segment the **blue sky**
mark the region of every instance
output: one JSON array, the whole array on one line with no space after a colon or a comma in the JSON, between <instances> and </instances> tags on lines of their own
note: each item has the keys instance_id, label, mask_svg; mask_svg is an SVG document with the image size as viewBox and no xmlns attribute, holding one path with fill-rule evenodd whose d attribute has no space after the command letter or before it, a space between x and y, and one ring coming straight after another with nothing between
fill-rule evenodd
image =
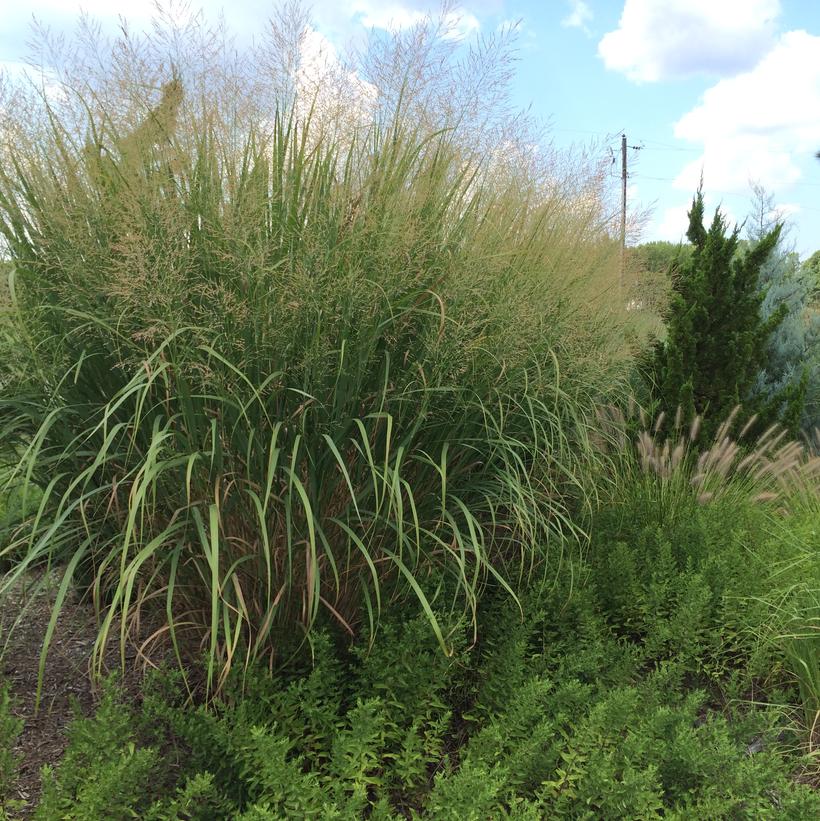
<instances>
[{"instance_id":1,"label":"blue sky","mask_svg":"<svg viewBox=\"0 0 820 821\"><path fill-rule=\"evenodd\" d=\"M616 136L607 143L617 150L619 133L625 129L629 144L643 147L629 152L630 200L653 209L642 238L677 240L686 226L686 212L702 168L708 205L721 204L734 220L743 220L750 208L750 179L762 183L793 222L792 239L804 255L820 247L820 163L813 155L820 147L820 4L814 0L682 0L523 2L506 4L510 12L524 18L526 51L522 52L518 85L519 101L531 100L538 113L551 117L555 142Z\"/></svg>"},{"instance_id":2,"label":"blue sky","mask_svg":"<svg viewBox=\"0 0 820 821\"><path fill-rule=\"evenodd\" d=\"M820 247L820 161L813 156L820 148L820 3L815 0L463 0L455 6L465 37L487 34L512 21L520 21L518 61L514 92L516 102L549 121L551 137L559 146L594 141L602 151L619 151L621 131L626 131L630 148L629 200L631 208L650 211L640 239L679 239L686 229L686 211L702 170L708 207L722 206L731 219L741 221L751 209L750 180L760 183L773 195L792 227L791 239L804 257ZM120 13L138 27L150 23L151 0L34 0L26 6L2 0L3 22L0 28L0 63L12 69L25 57L32 12L55 31L71 30L81 5L107 27L114 27ZM437 11L439 2L423 0L312 0L313 15L318 31L338 47L367 28L385 29L413 23L421 13ZM210 14L222 8L239 37L253 35L270 15L274 4L260 0L201 0L192 4Z\"/></svg>"}]
</instances>

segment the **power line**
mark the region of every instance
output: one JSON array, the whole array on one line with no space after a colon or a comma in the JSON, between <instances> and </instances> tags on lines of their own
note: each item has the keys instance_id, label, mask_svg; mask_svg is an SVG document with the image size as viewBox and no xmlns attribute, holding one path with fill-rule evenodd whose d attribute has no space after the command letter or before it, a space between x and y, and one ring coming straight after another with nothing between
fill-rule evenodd
<instances>
[{"instance_id":1,"label":"power line","mask_svg":"<svg viewBox=\"0 0 820 821\"><path fill-rule=\"evenodd\" d=\"M621 173L622 193L621 214L623 222L626 210L626 181L630 179L674 183L676 178L658 176L629 172L627 168L627 158L624 152L628 149L634 152L645 150L678 153L703 154L703 148L676 146L662 141L650 139L641 141L636 145L627 145L625 130L605 132L582 129L555 128L550 130L559 133L572 133L590 135L612 142L620 135L621 139ZM727 191L709 188L710 193L726 196L747 198L749 195L739 191ZM786 188L820 188L820 183L806 182L795 182L789 184ZM610 145L609 150L612 166L616 165L616 155L614 147ZM810 211L820 211L819 209L801 205L801 210ZM624 240L621 246L625 246Z\"/></svg>"},{"instance_id":2,"label":"power line","mask_svg":"<svg viewBox=\"0 0 820 821\"><path fill-rule=\"evenodd\" d=\"M702 153L702 149L689 147L676 146L659 141L658 140L642 140L640 146L629 146L629 148L640 149L648 149L654 151L664 151L694 153ZM617 129L605 132L581 129L559 128L551 128L550 131L554 133L560 133L583 134L598 137L609 141L613 141L623 134L624 129Z\"/></svg>"},{"instance_id":3,"label":"power line","mask_svg":"<svg viewBox=\"0 0 820 821\"><path fill-rule=\"evenodd\" d=\"M633 174L632 177L636 179L640 179L656 181L673 182L678 178L669 178L653 176L641 174ZM795 187L820 187L820 183L798 182L788 184L786 187L788 188ZM710 188L707 190L717 193L734 196L749 196L740 191L722 191Z\"/></svg>"},{"instance_id":4,"label":"power line","mask_svg":"<svg viewBox=\"0 0 820 821\"><path fill-rule=\"evenodd\" d=\"M702 153L703 149L690 147L674 146L673 145L652 140L648 140L644 143L648 143L645 147L650 150L655 151L683 152L690 153Z\"/></svg>"}]
</instances>

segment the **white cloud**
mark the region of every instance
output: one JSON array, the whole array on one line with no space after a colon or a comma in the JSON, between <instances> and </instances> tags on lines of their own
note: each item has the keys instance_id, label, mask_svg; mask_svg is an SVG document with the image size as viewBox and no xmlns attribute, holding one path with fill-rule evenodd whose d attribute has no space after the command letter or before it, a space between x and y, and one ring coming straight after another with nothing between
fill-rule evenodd
<instances>
[{"instance_id":1,"label":"white cloud","mask_svg":"<svg viewBox=\"0 0 820 821\"><path fill-rule=\"evenodd\" d=\"M354 0L350 5L351 15L357 18L365 27L391 31L397 31L421 23L431 15L430 3L425 3L419 7L396 1L380 2L376 0ZM461 8L444 12L441 19L451 38L458 39L471 35L480 29L480 23L475 15ZM431 16L435 16L434 8Z\"/></svg>"},{"instance_id":2,"label":"white cloud","mask_svg":"<svg viewBox=\"0 0 820 821\"><path fill-rule=\"evenodd\" d=\"M689 224L688 213L692 204L691 197L688 201L674 206L665 208L661 215L656 219L647 234L654 239L670 241L674 243L687 242L686 234ZM719 208L730 230L739 222L732 210L721 200L705 192L704 201L705 206L704 215L704 221L707 227L711 224L716 208Z\"/></svg>"},{"instance_id":3,"label":"white cloud","mask_svg":"<svg viewBox=\"0 0 820 821\"><path fill-rule=\"evenodd\" d=\"M778 220L785 219L795 216L801 212L802 208L800 204L788 202L778 204L775 210L775 215Z\"/></svg>"},{"instance_id":4,"label":"white cloud","mask_svg":"<svg viewBox=\"0 0 820 821\"><path fill-rule=\"evenodd\" d=\"M770 191L782 190L801 177L800 160L816 151L820 143L820 37L810 35L803 31L794 31L783 34L775 47L751 70L734 77L722 80L705 92L700 104L683 116L675 125L675 136L704 145L702 156L685 167L675 181L675 187L693 190L703 168L707 187L728 191L746 192L750 179L757 181Z\"/></svg>"},{"instance_id":5,"label":"white cloud","mask_svg":"<svg viewBox=\"0 0 820 821\"><path fill-rule=\"evenodd\" d=\"M780 12L780 0L626 0L617 30L604 35L597 49L607 68L622 72L636 82L649 82L704 72L726 76L752 67L770 46L774 35L774 22Z\"/></svg>"},{"instance_id":6,"label":"white cloud","mask_svg":"<svg viewBox=\"0 0 820 821\"><path fill-rule=\"evenodd\" d=\"M684 239L688 224L687 213L689 206L684 205L665 208L660 217L655 220L655 224L649 234L653 239L664 240L677 243Z\"/></svg>"},{"instance_id":7,"label":"white cloud","mask_svg":"<svg viewBox=\"0 0 820 821\"><path fill-rule=\"evenodd\" d=\"M594 15L588 4L583 0L568 0L570 7L570 13L561 20L561 26L569 28L578 28L589 34L589 29L587 24L592 21Z\"/></svg>"},{"instance_id":8,"label":"white cloud","mask_svg":"<svg viewBox=\"0 0 820 821\"><path fill-rule=\"evenodd\" d=\"M300 44L299 64L295 75L297 117L304 120L310 115L315 126L322 130L327 124L351 134L355 129L370 121L377 96L377 88L365 81L354 71L347 69L342 63L334 46L324 35L313 29L307 29Z\"/></svg>"},{"instance_id":9,"label":"white cloud","mask_svg":"<svg viewBox=\"0 0 820 821\"><path fill-rule=\"evenodd\" d=\"M697 159L687 164L677 176L673 184L675 188L694 191L702 174L707 187L733 193L740 193L747 189L751 180L759 181L767 190L777 190L792 185L801 177L801 171L792 158L792 153L783 140L759 136L735 134L731 138L709 137L705 140L703 154Z\"/></svg>"}]
</instances>

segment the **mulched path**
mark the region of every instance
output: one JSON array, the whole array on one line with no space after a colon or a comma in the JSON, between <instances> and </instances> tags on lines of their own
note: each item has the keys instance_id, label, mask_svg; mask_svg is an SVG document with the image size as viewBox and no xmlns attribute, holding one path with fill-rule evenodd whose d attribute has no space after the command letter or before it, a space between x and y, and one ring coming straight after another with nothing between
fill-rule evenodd
<instances>
[{"instance_id":1,"label":"mulched path","mask_svg":"<svg viewBox=\"0 0 820 821\"><path fill-rule=\"evenodd\" d=\"M36 807L41 791L40 769L43 765L59 763L67 745L66 729L78 710L83 715L92 714L99 694L89 677L90 660L97 629L93 609L70 594L64 603L48 653L39 709L35 711L36 696L41 649L59 585L59 574L30 576L0 600L0 647L0 678L8 683L15 703L14 712L26 722L14 752L20 758L16 791L9 797L26 803L19 817L29 818ZM123 683L128 691L139 690L139 675L133 663L135 654L129 647L126 654L127 672ZM119 647L113 646L105 658L109 669L119 668Z\"/></svg>"}]
</instances>

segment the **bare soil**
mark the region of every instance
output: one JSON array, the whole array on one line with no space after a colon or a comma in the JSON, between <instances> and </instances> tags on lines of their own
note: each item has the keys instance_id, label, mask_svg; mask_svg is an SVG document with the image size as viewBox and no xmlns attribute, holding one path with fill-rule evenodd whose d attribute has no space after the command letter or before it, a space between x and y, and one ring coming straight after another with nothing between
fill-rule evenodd
<instances>
[{"instance_id":1,"label":"bare soil","mask_svg":"<svg viewBox=\"0 0 820 821\"><path fill-rule=\"evenodd\" d=\"M45 765L57 765L67 747L66 729L76 714L88 715L93 712L99 693L90 678L90 662L97 626L93 609L70 593L64 602L48 652L43 678L39 708L36 702L41 650L59 585L59 574L32 574L0 600L0 640L3 644L0 665L0 677L8 683L14 700L14 713L26 722L15 749L20 761L15 798L23 802L22 818L30 817L37 805L41 791L40 769ZM135 653L130 647L126 653L126 671L123 681L126 690L138 691L140 677L134 665ZM106 657L106 669L113 669L120 666L118 647L112 647Z\"/></svg>"}]
</instances>

